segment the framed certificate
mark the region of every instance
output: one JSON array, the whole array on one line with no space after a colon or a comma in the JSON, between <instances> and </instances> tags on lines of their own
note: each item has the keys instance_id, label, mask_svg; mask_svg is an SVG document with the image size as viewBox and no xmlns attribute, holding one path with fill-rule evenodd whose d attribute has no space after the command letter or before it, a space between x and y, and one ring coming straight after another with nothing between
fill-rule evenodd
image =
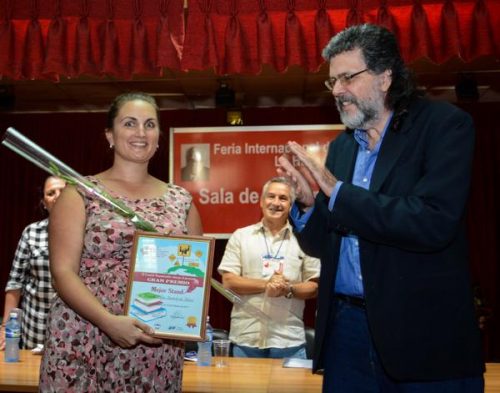
<instances>
[{"instance_id":1,"label":"framed certificate","mask_svg":"<svg viewBox=\"0 0 500 393\"><path fill-rule=\"evenodd\" d=\"M156 233L136 231L134 235L129 278L125 302L125 314L133 317L151 326L155 331L155 337L193 341L201 341L205 336L206 317L208 309L215 238L200 236L189 236L165 235Z\"/></svg>"}]
</instances>

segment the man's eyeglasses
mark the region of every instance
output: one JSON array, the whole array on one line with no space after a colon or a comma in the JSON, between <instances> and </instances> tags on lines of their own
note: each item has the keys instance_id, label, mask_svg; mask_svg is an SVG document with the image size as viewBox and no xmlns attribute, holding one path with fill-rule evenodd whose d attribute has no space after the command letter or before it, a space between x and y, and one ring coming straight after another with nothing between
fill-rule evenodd
<instances>
[{"instance_id":1,"label":"man's eyeglasses","mask_svg":"<svg viewBox=\"0 0 500 393\"><path fill-rule=\"evenodd\" d=\"M328 90L331 91L333 90L337 81L344 87L349 85L355 77L369 70L368 68L367 68L352 74L343 74L337 77L331 77L328 79L324 81L324 83Z\"/></svg>"}]
</instances>

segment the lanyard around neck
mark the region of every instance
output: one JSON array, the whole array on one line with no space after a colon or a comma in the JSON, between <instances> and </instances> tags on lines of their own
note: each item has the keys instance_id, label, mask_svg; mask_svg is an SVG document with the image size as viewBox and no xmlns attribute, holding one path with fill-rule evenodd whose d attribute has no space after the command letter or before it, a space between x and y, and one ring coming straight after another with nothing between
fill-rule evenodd
<instances>
[{"instance_id":1,"label":"lanyard around neck","mask_svg":"<svg viewBox=\"0 0 500 393\"><path fill-rule=\"evenodd\" d=\"M283 233L282 238L277 251L273 258L273 256L272 256L268 245L264 227L262 227L261 230L262 230L262 234L264 238L266 249L267 253L265 257L269 258L278 259L282 259L283 257L278 258L279 253L284 242L286 236L289 230L287 227Z\"/></svg>"}]
</instances>

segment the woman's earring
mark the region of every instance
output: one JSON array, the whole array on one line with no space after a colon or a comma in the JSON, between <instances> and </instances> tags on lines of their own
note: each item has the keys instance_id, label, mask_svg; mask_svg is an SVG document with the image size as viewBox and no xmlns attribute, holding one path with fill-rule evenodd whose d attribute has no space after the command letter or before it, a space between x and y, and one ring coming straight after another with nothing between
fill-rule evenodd
<instances>
[{"instance_id":1,"label":"woman's earring","mask_svg":"<svg viewBox=\"0 0 500 393\"><path fill-rule=\"evenodd\" d=\"M114 145L110 143L109 148L112 149L113 149Z\"/></svg>"}]
</instances>

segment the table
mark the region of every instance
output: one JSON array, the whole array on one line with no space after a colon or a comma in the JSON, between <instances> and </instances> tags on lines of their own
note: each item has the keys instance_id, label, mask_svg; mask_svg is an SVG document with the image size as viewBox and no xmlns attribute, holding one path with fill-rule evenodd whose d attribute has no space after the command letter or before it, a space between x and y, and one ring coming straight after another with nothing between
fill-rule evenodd
<instances>
[{"instance_id":1,"label":"table","mask_svg":"<svg viewBox=\"0 0 500 393\"><path fill-rule=\"evenodd\" d=\"M281 359L257 359L235 358L228 358L229 366L224 368L208 367L199 367L193 362L185 361L183 377L183 393L198 393L217 392L223 393L244 392L249 393L272 392L282 392L285 383L287 393L315 393L321 391L322 376L311 374L310 369L296 368L283 368ZM0 354L0 391L17 392L38 392L39 367L41 356L31 354L30 350L20 350L20 363L4 363L2 354Z\"/></svg>"},{"instance_id":2,"label":"table","mask_svg":"<svg viewBox=\"0 0 500 393\"><path fill-rule=\"evenodd\" d=\"M206 367L199 367L194 363L185 363L183 379L183 393L202 393L210 392L225 393L244 392L249 393L272 392L276 393L285 391L289 393L321 393L322 377L311 373L311 369L297 368L286 368L282 367L283 360L278 359L233 358L228 358L229 366L224 368Z\"/></svg>"},{"instance_id":3,"label":"table","mask_svg":"<svg viewBox=\"0 0 500 393\"><path fill-rule=\"evenodd\" d=\"M322 376L313 375L309 369L295 368L282 368L282 360L274 359L261 359L229 358L229 366L225 368L205 367L198 367L195 363L186 362L184 367L183 388L183 393L202 393L213 392L228 393L232 392L261 393L276 393L285 391L289 393L321 393ZM21 350L20 363L5 363L1 353L0 364L0 391L6 392L38 392L38 385L39 367L41 356L32 354L27 350ZM485 375L486 386L485 393L500 393L500 363L486 363L487 371Z\"/></svg>"},{"instance_id":4,"label":"table","mask_svg":"<svg viewBox=\"0 0 500 393\"><path fill-rule=\"evenodd\" d=\"M40 355L33 355L30 350L20 350L20 363L8 363L4 361L4 353L0 353L0 391L15 392L38 392L38 383L39 369L41 357Z\"/></svg>"}]
</instances>

